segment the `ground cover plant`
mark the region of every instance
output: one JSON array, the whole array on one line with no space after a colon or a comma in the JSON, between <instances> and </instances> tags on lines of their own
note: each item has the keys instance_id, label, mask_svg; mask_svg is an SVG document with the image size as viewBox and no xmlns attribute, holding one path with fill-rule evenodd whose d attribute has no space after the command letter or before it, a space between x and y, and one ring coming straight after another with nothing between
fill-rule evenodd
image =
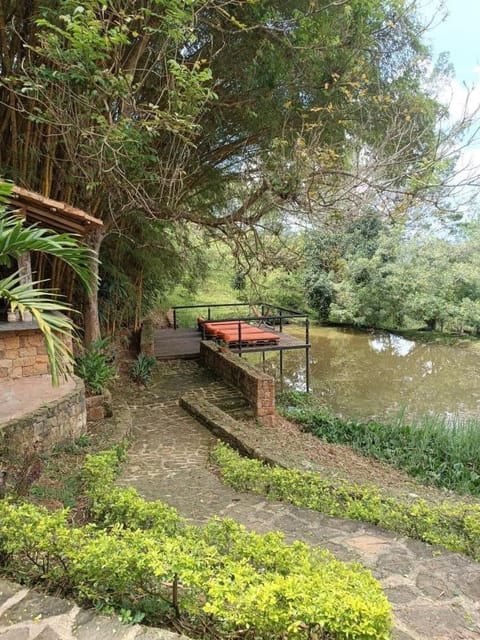
<instances>
[{"instance_id":1,"label":"ground cover plant","mask_svg":"<svg viewBox=\"0 0 480 640\"><path fill-rule=\"evenodd\" d=\"M335 486L317 473L271 466L256 460L244 458L227 446L219 443L210 457L219 469L223 479L226 483L238 490L252 491L275 500L281 500L316 510L331 516L347 518L368 522L410 537L442 546L448 550L462 552L480 562L480 505L446 502L431 504L424 500L403 501L396 498L384 497L377 487L358 485L344 481Z\"/></svg>"},{"instance_id":2,"label":"ground cover plant","mask_svg":"<svg viewBox=\"0 0 480 640\"><path fill-rule=\"evenodd\" d=\"M278 532L261 535L249 532L232 520L213 520L203 528L186 525L174 510L158 501L146 502L133 490L113 486L123 449L118 447L86 459L83 478L91 522L83 527L70 526L68 509L51 512L31 504L0 500L0 561L4 572L24 582L45 584L48 588L76 597L80 603L94 605L104 611L118 611L124 620L157 624L169 624L193 636L213 638L223 637L265 640L285 639L385 639L390 637L390 607L378 584L368 571L359 565L342 563L325 551L311 549L303 543L286 544Z\"/></svg>"},{"instance_id":3,"label":"ground cover plant","mask_svg":"<svg viewBox=\"0 0 480 640\"><path fill-rule=\"evenodd\" d=\"M329 443L350 445L357 451L393 465L423 482L458 492L480 496L480 426L476 420L448 422L442 417L430 416L409 424L401 415L395 420L383 423L346 420L333 415L329 410L319 405L311 395L297 392L287 392L280 397L279 410L284 416L301 424L303 428Z\"/></svg>"}]
</instances>

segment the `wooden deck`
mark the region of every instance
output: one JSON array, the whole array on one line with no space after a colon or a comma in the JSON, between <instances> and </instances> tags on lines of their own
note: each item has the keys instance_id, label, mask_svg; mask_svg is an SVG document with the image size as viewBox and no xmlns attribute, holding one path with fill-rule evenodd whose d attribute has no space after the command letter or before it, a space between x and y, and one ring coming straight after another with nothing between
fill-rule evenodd
<instances>
[{"instance_id":1,"label":"wooden deck","mask_svg":"<svg viewBox=\"0 0 480 640\"><path fill-rule=\"evenodd\" d=\"M169 329L156 329L154 335L154 354L156 358L160 360L175 359L195 359L199 357L200 349L201 333L195 329ZM295 349L305 349L307 345L301 340L284 332L278 334L280 337L279 344L248 347L242 347L241 353L248 353L286 350ZM235 353L240 353L238 348L232 346L231 351Z\"/></svg>"}]
</instances>

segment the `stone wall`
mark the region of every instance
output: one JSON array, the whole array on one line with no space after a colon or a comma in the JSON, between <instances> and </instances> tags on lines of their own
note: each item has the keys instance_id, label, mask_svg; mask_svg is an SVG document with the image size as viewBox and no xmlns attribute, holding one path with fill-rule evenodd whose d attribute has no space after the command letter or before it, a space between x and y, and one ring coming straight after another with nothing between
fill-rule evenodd
<instances>
[{"instance_id":1,"label":"stone wall","mask_svg":"<svg viewBox=\"0 0 480 640\"><path fill-rule=\"evenodd\" d=\"M86 432L86 413L84 384L82 380L75 378L75 384L74 388L56 400L48 403L31 412L0 425L0 449L9 456L21 455L32 447L35 442L40 442L41 452L52 448L56 444L67 439L75 439Z\"/></svg>"},{"instance_id":2,"label":"stone wall","mask_svg":"<svg viewBox=\"0 0 480 640\"><path fill-rule=\"evenodd\" d=\"M255 416L266 422L275 415L275 382L273 378L250 365L239 356L229 351L222 352L213 341L200 341L200 360L203 365L212 370L227 383L237 388L250 404Z\"/></svg>"},{"instance_id":3,"label":"stone wall","mask_svg":"<svg viewBox=\"0 0 480 640\"><path fill-rule=\"evenodd\" d=\"M35 328L29 329L11 329L0 332L0 380L4 381L37 375L42 375L47 374L49 370L48 359L43 336L39 329Z\"/></svg>"},{"instance_id":4,"label":"stone wall","mask_svg":"<svg viewBox=\"0 0 480 640\"><path fill-rule=\"evenodd\" d=\"M145 319L142 324L140 342L140 351L147 356L154 356L154 327L152 319Z\"/></svg>"}]
</instances>

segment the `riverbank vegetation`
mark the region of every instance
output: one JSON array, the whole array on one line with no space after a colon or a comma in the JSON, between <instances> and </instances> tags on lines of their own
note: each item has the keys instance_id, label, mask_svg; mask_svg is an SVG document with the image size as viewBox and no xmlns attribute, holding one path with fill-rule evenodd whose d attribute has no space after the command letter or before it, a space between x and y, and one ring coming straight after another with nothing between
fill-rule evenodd
<instances>
[{"instance_id":1,"label":"riverbank vegetation","mask_svg":"<svg viewBox=\"0 0 480 640\"><path fill-rule=\"evenodd\" d=\"M58 510L52 513L31 504L0 500L0 552L3 570L13 577L29 584L41 584L48 589L76 598L79 603L93 605L102 612L118 612L125 623L144 622L154 624L167 624L194 637L241 638L249 637L264 640L279 638L306 640L312 637L341 640L386 640L390 637L391 617L390 607L377 582L368 571L357 564L345 564L335 559L329 552L311 549L300 541L288 546L279 533L261 535L250 532L231 520L214 520L201 528L186 524L173 509L158 501L146 502L132 489L121 489L113 485L124 450L118 447L85 459L83 478L90 524L72 527L67 510Z\"/></svg>"},{"instance_id":2,"label":"riverbank vegetation","mask_svg":"<svg viewBox=\"0 0 480 640\"><path fill-rule=\"evenodd\" d=\"M329 443L346 444L366 455L393 465L423 482L448 489L460 493L468 493L474 496L480 496L480 429L476 419L451 421L443 417L425 417L409 423L402 416L396 420L381 422L364 422L339 418L323 407L311 395L297 392L287 392L281 396L279 408L284 416L301 424L303 428Z\"/></svg>"}]
</instances>

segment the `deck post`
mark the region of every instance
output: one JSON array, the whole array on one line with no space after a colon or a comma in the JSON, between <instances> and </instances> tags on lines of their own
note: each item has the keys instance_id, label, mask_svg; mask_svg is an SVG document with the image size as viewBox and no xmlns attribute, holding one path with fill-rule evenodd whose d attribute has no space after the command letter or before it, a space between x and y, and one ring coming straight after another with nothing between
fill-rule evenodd
<instances>
[{"instance_id":1,"label":"deck post","mask_svg":"<svg viewBox=\"0 0 480 640\"><path fill-rule=\"evenodd\" d=\"M175 331L177 328L177 321L176 308L173 308L173 327Z\"/></svg>"},{"instance_id":2,"label":"deck post","mask_svg":"<svg viewBox=\"0 0 480 640\"><path fill-rule=\"evenodd\" d=\"M279 331L282 332L283 332L283 324L282 309L279 309L280 321L280 327Z\"/></svg>"},{"instance_id":3,"label":"deck post","mask_svg":"<svg viewBox=\"0 0 480 640\"><path fill-rule=\"evenodd\" d=\"M241 338L242 340L241 329L241 323L239 320L238 327L238 336L239 352L239 356L242 357L242 345Z\"/></svg>"},{"instance_id":4,"label":"deck post","mask_svg":"<svg viewBox=\"0 0 480 640\"><path fill-rule=\"evenodd\" d=\"M280 349L280 378L281 388L281 392L283 392L283 349Z\"/></svg>"},{"instance_id":5,"label":"deck post","mask_svg":"<svg viewBox=\"0 0 480 640\"><path fill-rule=\"evenodd\" d=\"M306 341L306 349L305 353L306 363L306 392L309 393L310 389L310 370L309 353L310 349L309 338L309 320L307 316L306 321L306 329L305 333Z\"/></svg>"},{"instance_id":6,"label":"deck post","mask_svg":"<svg viewBox=\"0 0 480 640\"><path fill-rule=\"evenodd\" d=\"M211 319L211 309L209 305L207 312L207 317L209 322Z\"/></svg>"}]
</instances>

